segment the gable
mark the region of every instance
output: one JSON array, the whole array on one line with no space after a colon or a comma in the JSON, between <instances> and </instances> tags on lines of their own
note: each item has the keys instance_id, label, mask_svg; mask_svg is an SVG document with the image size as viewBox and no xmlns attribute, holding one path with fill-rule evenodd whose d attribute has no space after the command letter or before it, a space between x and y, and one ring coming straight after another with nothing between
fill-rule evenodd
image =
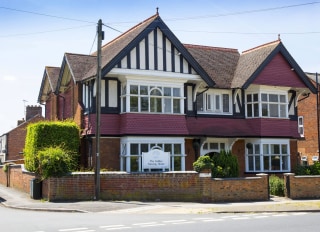
<instances>
[{"instance_id":1,"label":"gable","mask_svg":"<svg viewBox=\"0 0 320 232\"><path fill-rule=\"evenodd\" d=\"M298 75L285 58L281 53L276 54L273 58L255 79L251 84L266 85L280 86L287 87L301 88L305 88L307 87L304 83L299 77Z\"/></svg>"},{"instance_id":2,"label":"gable","mask_svg":"<svg viewBox=\"0 0 320 232\"><path fill-rule=\"evenodd\" d=\"M170 30L161 19L158 15L157 15L141 28L141 26L134 28L109 44L102 49L102 76L104 76L114 68L138 69L143 70L155 70L160 71L200 75L203 80L210 86L214 86L214 82L183 45ZM94 75L92 71L87 74L87 77ZM105 61L105 57L109 57L109 59ZM110 57L111 53L114 57ZM126 39L124 44L124 38ZM108 55L108 49L110 52Z\"/></svg>"},{"instance_id":3,"label":"gable","mask_svg":"<svg viewBox=\"0 0 320 232\"><path fill-rule=\"evenodd\" d=\"M186 59L182 54L166 36L162 32L159 28L156 28L150 32L129 52L127 54L118 64L117 67L120 68L134 69L151 70L165 71L172 72L188 74L197 74L190 63Z\"/></svg>"}]
</instances>

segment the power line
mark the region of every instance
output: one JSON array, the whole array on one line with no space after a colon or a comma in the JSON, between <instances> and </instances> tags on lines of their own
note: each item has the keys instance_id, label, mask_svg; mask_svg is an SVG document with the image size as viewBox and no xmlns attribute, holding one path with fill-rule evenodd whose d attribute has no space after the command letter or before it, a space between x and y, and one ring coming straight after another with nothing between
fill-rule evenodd
<instances>
[{"instance_id":1,"label":"power line","mask_svg":"<svg viewBox=\"0 0 320 232\"><path fill-rule=\"evenodd\" d=\"M88 23L92 23L96 24L96 22L89 21L78 19L63 17L60 16L52 15L41 13L30 11L22 10L13 8L5 7L0 6L0 9L3 9L13 11L25 13L37 15L42 16L54 18L66 20L73 21L84 22Z\"/></svg>"},{"instance_id":2,"label":"power line","mask_svg":"<svg viewBox=\"0 0 320 232\"><path fill-rule=\"evenodd\" d=\"M71 30L81 28L92 26L92 24L88 25L84 25L76 27L65 28L53 30L42 31L27 33L16 34L4 35L0 35L0 38L12 37L23 36L27 36L40 34L56 32L61 31Z\"/></svg>"}]
</instances>

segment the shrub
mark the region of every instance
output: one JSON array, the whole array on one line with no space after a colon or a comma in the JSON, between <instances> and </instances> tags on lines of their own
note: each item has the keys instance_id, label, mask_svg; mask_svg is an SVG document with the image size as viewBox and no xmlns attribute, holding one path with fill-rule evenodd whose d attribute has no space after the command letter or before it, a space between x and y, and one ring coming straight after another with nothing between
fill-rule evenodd
<instances>
[{"instance_id":1,"label":"shrub","mask_svg":"<svg viewBox=\"0 0 320 232\"><path fill-rule=\"evenodd\" d=\"M206 156L201 156L193 163L193 167L195 171L200 172L203 170L208 169L212 170L212 169L214 166L213 162L211 158L209 156L205 155Z\"/></svg>"},{"instance_id":2,"label":"shrub","mask_svg":"<svg viewBox=\"0 0 320 232\"><path fill-rule=\"evenodd\" d=\"M304 165L299 165L294 169L294 173L297 175L320 175L320 163L318 160L316 163L315 161L313 165L309 165L303 166Z\"/></svg>"},{"instance_id":3,"label":"shrub","mask_svg":"<svg viewBox=\"0 0 320 232\"><path fill-rule=\"evenodd\" d=\"M269 175L269 185L270 193L271 195L280 196L284 196L284 180L275 175L271 175L270 177Z\"/></svg>"},{"instance_id":4,"label":"shrub","mask_svg":"<svg viewBox=\"0 0 320 232\"><path fill-rule=\"evenodd\" d=\"M26 143L25 141L24 154L25 166L27 170L38 173L40 170L39 156L39 152L44 150L48 148L58 147L64 150L64 152L73 156L72 160L77 160L73 157L78 153L80 142L80 131L78 126L74 122L70 121L43 121L35 123L28 125L27 130ZM42 152L42 156L44 156Z\"/></svg>"},{"instance_id":5,"label":"shrub","mask_svg":"<svg viewBox=\"0 0 320 232\"><path fill-rule=\"evenodd\" d=\"M49 177L59 177L64 175L75 169L77 163L75 159L76 157L74 154L66 152L63 148L59 147L48 147L38 152L38 156L39 164L38 168L36 172L40 175L42 179L45 179Z\"/></svg>"},{"instance_id":6,"label":"shrub","mask_svg":"<svg viewBox=\"0 0 320 232\"><path fill-rule=\"evenodd\" d=\"M216 154L212 155L212 159L214 164L213 172L212 173L212 177L222 178L237 177L239 176L239 170L238 161L236 156L232 155L231 151L226 151L222 150L219 154Z\"/></svg>"}]
</instances>

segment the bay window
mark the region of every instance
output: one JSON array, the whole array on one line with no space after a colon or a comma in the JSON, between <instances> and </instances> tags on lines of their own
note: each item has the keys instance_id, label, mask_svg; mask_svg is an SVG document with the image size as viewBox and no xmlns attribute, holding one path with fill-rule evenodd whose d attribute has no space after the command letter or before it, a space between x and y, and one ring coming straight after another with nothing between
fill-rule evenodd
<instances>
[{"instance_id":1,"label":"bay window","mask_svg":"<svg viewBox=\"0 0 320 232\"><path fill-rule=\"evenodd\" d=\"M261 139L263 140L249 141L246 144L246 172L286 172L290 171L290 148L289 141L284 139L282 140L275 140Z\"/></svg>"},{"instance_id":2,"label":"bay window","mask_svg":"<svg viewBox=\"0 0 320 232\"><path fill-rule=\"evenodd\" d=\"M246 95L246 113L247 117L259 117L280 118L287 118L288 116L288 107L287 96L286 94L266 93L250 93Z\"/></svg>"}]
</instances>

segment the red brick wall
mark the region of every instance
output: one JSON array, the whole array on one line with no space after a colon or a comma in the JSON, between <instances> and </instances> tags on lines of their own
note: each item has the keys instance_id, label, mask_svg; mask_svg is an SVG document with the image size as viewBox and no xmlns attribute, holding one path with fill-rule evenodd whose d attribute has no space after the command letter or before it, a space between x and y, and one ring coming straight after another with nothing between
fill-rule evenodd
<instances>
[{"instance_id":1,"label":"red brick wall","mask_svg":"<svg viewBox=\"0 0 320 232\"><path fill-rule=\"evenodd\" d=\"M303 99L302 101L298 102L298 115L304 117L304 138L298 140L298 151L300 155L300 160L302 156L307 156L309 164L313 164L312 157L318 155L318 141L317 118L317 98L315 94L310 94L308 98Z\"/></svg>"},{"instance_id":2,"label":"red brick wall","mask_svg":"<svg viewBox=\"0 0 320 232\"><path fill-rule=\"evenodd\" d=\"M40 116L38 116L33 118L27 122L24 123L12 130L7 134L7 153L6 160L14 160L23 159L23 155L22 153L25 145L25 141L27 130L27 125L30 123L34 123L44 119Z\"/></svg>"},{"instance_id":3,"label":"red brick wall","mask_svg":"<svg viewBox=\"0 0 320 232\"><path fill-rule=\"evenodd\" d=\"M231 153L236 156L238 160L239 170L239 176L245 176L245 142L243 139L239 140L238 140L233 144Z\"/></svg>"},{"instance_id":4,"label":"red brick wall","mask_svg":"<svg viewBox=\"0 0 320 232\"><path fill-rule=\"evenodd\" d=\"M293 174L286 174L284 175L285 185L285 195L290 198L293 199L319 199L320 197L320 176L296 176Z\"/></svg>"}]
</instances>

